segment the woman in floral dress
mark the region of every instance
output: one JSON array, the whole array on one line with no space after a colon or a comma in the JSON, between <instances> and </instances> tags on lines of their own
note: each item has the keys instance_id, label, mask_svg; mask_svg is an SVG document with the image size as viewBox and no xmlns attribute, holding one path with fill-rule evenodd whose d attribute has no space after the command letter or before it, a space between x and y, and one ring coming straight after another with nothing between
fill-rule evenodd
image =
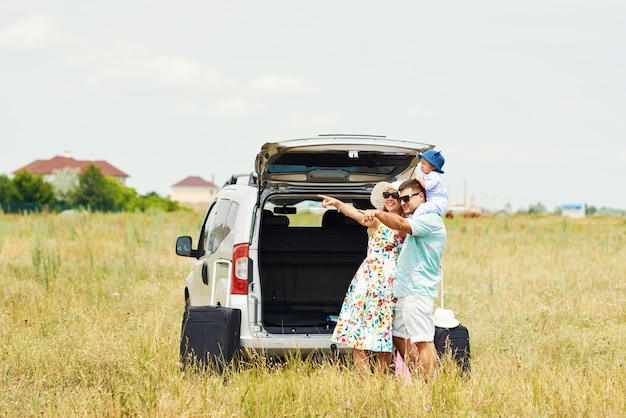
<instances>
[{"instance_id":1,"label":"woman in floral dress","mask_svg":"<svg viewBox=\"0 0 626 418\"><path fill-rule=\"evenodd\" d=\"M368 227L368 240L367 255L355 274L347 290L332 338L333 342L345 344L352 348L353 360L357 370L370 371L368 354L375 353L377 368L385 372L389 367L393 357L392 326L395 301L392 295L392 287L397 257L401 248L403 237L377 220L368 224L363 222L363 215L359 210L334 198L319 194L322 199L322 207L332 206L347 216ZM399 214L404 214L398 199L397 188L386 182L380 182L373 189L370 199L375 208Z\"/></svg>"}]
</instances>

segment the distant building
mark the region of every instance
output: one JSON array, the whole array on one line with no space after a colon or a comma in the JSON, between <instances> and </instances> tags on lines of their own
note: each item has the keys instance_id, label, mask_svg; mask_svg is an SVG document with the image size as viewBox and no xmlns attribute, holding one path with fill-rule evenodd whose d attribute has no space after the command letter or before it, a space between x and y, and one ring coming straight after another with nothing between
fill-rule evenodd
<instances>
[{"instance_id":1,"label":"distant building","mask_svg":"<svg viewBox=\"0 0 626 418\"><path fill-rule=\"evenodd\" d=\"M447 213L454 214L479 214L484 212L484 210L476 204L473 197L469 197L465 196L461 198L457 196L449 196L448 204L447 209ZM465 216L470 218L470 215Z\"/></svg>"},{"instance_id":2,"label":"distant building","mask_svg":"<svg viewBox=\"0 0 626 418\"><path fill-rule=\"evenodd\" d=\"M216 194L219 188L214 182L214 177L211 181L207 181L198 176L190 176L172 186L171 185L172 190L170 198L173 201L181 203L205 203L212 199Z\"/></svg>"},{"instance_id":3,"label":"distant building","mask_svg":"<svg viewBox=\"0 0 626 418\"><path fill-rule=\"evenodd\" d=\"M576 203L578 204L563 204L561 210L562 208L562 214L564 217L575 218L585 218L585 208L583 204Z\"/></svg>"},{"instance_id":4,"label":"distant building","mask_svg":"<svg viewBox=\"0 0 626 418\"><path fill-rule=\"evenodd\" d=\"M33 174L42 174L45 181L52 182L56 174L68 169L75 171L78 175L88 166L92 164L101 170L101 174L116 178L122 183L130 176L104 160L75 160L68 153L64 156L56 156L48 160L37 160L29 164L14 171L13 174L23 171L27 171Z\"/></svg>"}]
</instances>

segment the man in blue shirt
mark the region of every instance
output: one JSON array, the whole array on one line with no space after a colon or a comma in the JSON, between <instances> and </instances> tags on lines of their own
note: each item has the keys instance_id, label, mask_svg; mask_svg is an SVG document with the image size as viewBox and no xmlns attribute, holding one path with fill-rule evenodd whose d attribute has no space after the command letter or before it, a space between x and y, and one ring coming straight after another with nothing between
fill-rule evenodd
<instances>
[{"instance_id":1,"label":"man in blue shirt","mask_svg":"<svg viewBox=\"0 0 626 418\"><path fill-rule=\"evenodd\" d=\"M440 279L439 268L446 241L446 230L442 218L436 212L420 213L413 217L407 218L388 212L377 210L368 210L364 213L366 223L376 218L389 227L406 235L402 250L397 260L396 272L393 287L393 295L398 298L394 315L393 328L393 338L395 346L412 372L419 371L427 382L435 376L437 361L437 353L433 342L435 329L432 313ZM410 215L422 204L426 201L425 190L416 179L409 179L399 186L400 202L406 216Z\"/></svg>"}]
</instances>

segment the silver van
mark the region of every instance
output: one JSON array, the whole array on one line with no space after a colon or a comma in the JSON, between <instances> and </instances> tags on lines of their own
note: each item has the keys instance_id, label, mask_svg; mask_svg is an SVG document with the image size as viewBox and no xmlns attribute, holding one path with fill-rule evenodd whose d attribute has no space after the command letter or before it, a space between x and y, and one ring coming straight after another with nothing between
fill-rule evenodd
<instances>
[{"instance_id":1,"label":"silver van","mask_svg":"<svg viewBox=\"0 0 626 418\"><path fill-rule=\"evenodd\" d=\"M179 237L176 244L176 254L193 258L193 266L187 278L184 293L186 307L214 305L241 310L239 341L241 347L272 354L298 349L302 352L346 350L331 343L332 333L349 283L366 254L367 233L365 228L335 210L322 208L318 194L328 194L361 209L371 208L370 191L377 182L402 180L411 177L418 162L417 154L435 146L428 144L392 139L381 136L347 135L322 135L313 137L264 144L256 157L255 172L243 175L235 175L224 184L210 205L199 232L197 246L193 246L191 236Z\"/></svg>"}]
</instances>

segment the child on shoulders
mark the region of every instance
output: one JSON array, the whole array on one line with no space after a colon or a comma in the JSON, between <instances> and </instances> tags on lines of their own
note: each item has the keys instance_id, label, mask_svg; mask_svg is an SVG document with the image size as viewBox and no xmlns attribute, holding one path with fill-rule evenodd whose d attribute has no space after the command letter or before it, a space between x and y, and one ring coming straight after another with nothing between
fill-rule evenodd
<instances>
[{"instance_id":1,"label":"child on shoulders","mask_svg":"<svg viewBox=\"0 0 626 418\"><path fill-rule=\"evenodd\" d=\"M419 206L411 217L417 216L422 213L433 212L438 213L441 217L446 213L448 202L447 188L444 185L441 174L445 172L441 169L446 161L440 151L430 149L422 153L418 154L420 168L424 176L416 178L422 185L426 191L426 202Z\"/></svg>"}]
</instances>

